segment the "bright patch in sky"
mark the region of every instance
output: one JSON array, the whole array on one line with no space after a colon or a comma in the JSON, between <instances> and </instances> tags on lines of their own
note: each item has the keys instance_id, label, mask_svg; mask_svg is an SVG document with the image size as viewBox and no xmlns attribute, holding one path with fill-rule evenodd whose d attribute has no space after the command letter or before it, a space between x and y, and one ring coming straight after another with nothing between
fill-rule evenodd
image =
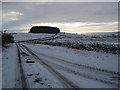
<instances>
[{"instance_id":1,"label":"bright patch in sky","mask_svg":"<svg viewBox=\"0 0 120 90\"><path fill-rule=\"evenodd\" d=\"M23 32L27 32L25 33L29 32L30 28L33 26L51 26L60 28L61 32L76 33L84 33L99 32L117 32L118 30L118 23L117 22L105 23L87 23L75 22L67 23L69 22L64 23L66 22L60 23L62 22L56 23L58 22L54 23L44 23L34 24L30 24L27 26L19 27L19 31L20 30ZM13 28L16 29L18 28Z\"/></svg>"}]
</instances>

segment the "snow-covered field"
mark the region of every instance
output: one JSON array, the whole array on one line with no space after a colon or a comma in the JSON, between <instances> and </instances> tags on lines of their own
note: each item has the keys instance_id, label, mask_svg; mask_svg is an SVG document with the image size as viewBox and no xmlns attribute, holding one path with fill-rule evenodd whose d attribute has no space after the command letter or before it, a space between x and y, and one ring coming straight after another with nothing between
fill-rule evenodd
<instances>
[{"instance_id":1,"label":"snow-covered field","mask_svg":"<svg viewBox=\"0 0 120 90\"><path fill-rule=\"evenodd\" d=\"M63 37L52 40L47 41L50 42L66 42L77 43L81 43L92 44L96 43L103 44L118 44L118 37L109 37L105 36L107 37L102 36L104 37L96 36L88 36L84 35L72 34L66 33Z\"/></svg>"},{"instance_id":2,"label":"snow-covered field","mask_svg":"<svg viewBox=\"0 0 120 90\"><path fill-rule=\"evenodd\" d=\"M55 41L60 42L64 42L69 41L75 43L81 43L79 42L88 43L103 43L114 44L118 44L118 37L112 37L112 35L111 36L112 32L111 34L105 33L107 34L102 33L104 34L101 33L100 35L96 34L84 34L86 35L82 34L77 34L65 33L63 37L55 39L56 40L52 40L53 42L57 42ZM44 34L39 34L25 33L19 33L17 34L13 34L15 42L16 41L28 40L35 39L41 39L42 38L54 36L56 34L46 34L42 33ZM116 33L114 34L113 35L118 36Z\"/></svg>"},{"instance_id":3,"label":"snow-covered field","mask_svg":"<svg viewBox=\"0 0 120 90\"><path fill-rule=\"evenodd\" d=\"M25 33L18 33L20 34L16 33L18 34L13 34L14 38L15 41L19 41L26 40L36 39L48 37L55 35L56 34L39 34Z\"/></svg>"},{"instance_id":4,"label":"snow-covered field","mask_svg":"<svg viewBox=\"0 0 120 90\"><path fill-rule=\"evenodd\" d=\"M73 87L82 88L116 88L118 83L118 54L106 53L102 52L90 51L78 49L74 49L66 47L58 46L45 45L41 44L37 44L26 42L28 43L22 43L18 44L20 51L21 64L23 69L24 78L26 85L26 87L33 88L66 88L70 87L75 88ZM3 79L2 84L3 82L3 88L19 88L24 87L21 85L23 85L21 77L20 63L19 61L17 48L16 44L8 44L9 47L4 49L3 52ZM82 35L70 34L64 34L63 37L59 37L52 40L46 40L46 42L66 42L70 41L74 43L79 42L89 43L93 42L95 43L97 42L102 43L113 44L117 45L118 43L117 44L118 41L116 37L112 38L113 37L104 37L102 36L101 38ZM55 34L14 34L15 40L16 41L28 40L33 39L40 39L53 36ZM31 60L35 62L33 63L26 63L27 60ZM103 38L104 40L101 39Z\"/></svg>"},{"instance_id":5,"label":"snow-covered field","mask_svg":"<svg viewBox=\"0 0 120 90\"><path fill-rule=\"evenodd\" d=\"M31 42L28 43L41 44L45 44L55 46L62 46L75 49L80 49L90 51L106 52L108 53L119 54L120 48L119 50L118 39L118 35L114 34L110 35L112 36L108 35L103 35L102 37L101 33L98 37L98 35L89 36L91 35L82 35L74 34L67 33L63 34L59 37L59 35L55 35L58 36L58 38L45 40L34 40Z\"/></svg>"}]
</instances>

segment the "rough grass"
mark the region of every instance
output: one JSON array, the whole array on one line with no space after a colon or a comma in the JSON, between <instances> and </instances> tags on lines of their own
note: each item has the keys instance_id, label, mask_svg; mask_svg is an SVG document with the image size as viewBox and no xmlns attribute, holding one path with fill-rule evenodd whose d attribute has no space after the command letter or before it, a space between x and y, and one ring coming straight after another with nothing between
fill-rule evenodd
<instances>
[{"instance_id":1,"label":"rough grass","mask_svg":"<svg viewBox=\"0 0 120 90\"><path fill-rule=\"evenodd\" d=\"M78 43L64 42L65 43L59 42L44 42L46 41L42 42L38 41L36 42L37 41L31 43L38 44L42 44L56 46L62 46L75 49L78 49L90 51L104 52L108 53L119 54L120 52L119 46L114 44L108 45L110 44L104 44L96 43L92 44Z\"/></svg>"}]
</instances>

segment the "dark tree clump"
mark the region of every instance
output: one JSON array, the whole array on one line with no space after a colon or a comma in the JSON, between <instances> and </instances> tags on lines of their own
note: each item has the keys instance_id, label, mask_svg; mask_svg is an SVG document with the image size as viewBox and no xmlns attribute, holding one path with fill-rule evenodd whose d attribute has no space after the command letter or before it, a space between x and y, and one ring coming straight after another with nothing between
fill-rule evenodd
<instances>
[{"instance_id":1,"label":"dark tree clump","mask_svg":"<svg viewBox=\"0 0 120 90\"><path fill-rule=\"evenodd\" d=\"M14 41L14 37L12 35L8 34L2 34L2 46L6 45L4 44L13 43Z\"/></svg>"},{"instance_id":2,"label":"dark tree clump","mask_svg":"<svg viewBox=\"0 0 120 90\"><path fill-rule=\"evenodd\" d=\"M60 33L60 29L56 27L44 26L35 26L31 28L29 32L30 33L49 33L53 34Z\"/></svg>"}]
</instances>

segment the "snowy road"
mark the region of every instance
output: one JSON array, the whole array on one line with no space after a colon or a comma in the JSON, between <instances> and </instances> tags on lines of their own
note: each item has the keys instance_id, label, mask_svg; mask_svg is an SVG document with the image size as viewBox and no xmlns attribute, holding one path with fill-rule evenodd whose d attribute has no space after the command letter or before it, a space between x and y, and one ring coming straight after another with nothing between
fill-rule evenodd
<instances>
[{"instance_id":1,"label":"snowy road","mask_svg":"<svg viewBox=\"0 0 120 90\"><path fill-rule=\"evenodd\" d=\"M23 49L21 50L21 53L26 53L26 55L30 55L29 60L31 57L34 57L35 60L35 62L39 62L40 65L43 65L44 67L47 68L48 71L51 72L54 77L57 78L60 81L60 83L64 85L64 87L67 87L67 88L81 88L72 82L72 81L71 81L59 73L58 71L55 70L53 67L50 66L49 64L43 61L42 59L39 58L37 55L32 52L31 50L22 45L19 45L20 48ZM28 83L27 84L29 84L29 86L31 86L30 83L32 82L31 80L30 81L28 80ZM25 51L23 52L23 50L26 50L27 52L26 52ZM28 67L25 67L28 68ZM30 87L27 87L30 88ZM38 60L36 61L36 60ZM38 67L37 68L38 69ZM26 59L27 60L27 59ZM37 63L38 64L38 63ZM25 69L25 68L24 68ZM28 85L27 85L28 86ZM58 86L57 86L58 87Z\"/></svg>"},{"instance_id":2,"label":"snowy road","mask_svg":"<svg viewBox=\"0 0 120 90\"><path fill-rule=\"evenodd\" d=\"M56 88L54 87L69 88L82 88L89 87L87 88L94 87L101 88L101 87L105 88L106 87L110 88L114 88L118 86L118 82L115 78L114 80L113 77L118 77L118 72L113 71L99 68L94 67L69 61L64 58L61 59L60 57L52 56L49 55L44 53L38 52L37 50L31 49L24 44L19 44L20 53L23 70L25 74L24 75L26 78L25 82L26 82L28 87L31 88L37 88L46 87L51 88L49 87ZM35 76L37 75L34 73L45 74L43 75L44 76L40 75ZM48 81L47 82L42 79L44 78L45 76ZM31 61L35 63L26 63L26 61ZM97 84L95 87L94 84L97 83ZM41 83L42 81L42 85ZM30 75L32 76L29 76Z\"/></svg>"}]
</instances>

